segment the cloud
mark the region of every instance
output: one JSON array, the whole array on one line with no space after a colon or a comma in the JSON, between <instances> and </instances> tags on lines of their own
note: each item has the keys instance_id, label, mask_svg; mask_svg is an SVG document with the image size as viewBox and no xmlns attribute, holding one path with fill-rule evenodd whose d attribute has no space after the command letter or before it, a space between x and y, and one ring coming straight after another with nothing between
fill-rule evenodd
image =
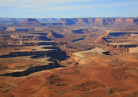
<instances>
[{"instance_id":1,"label":"cloud","mask_svg":"<svg viewBox=\"0 0 138 97\"><path fill-rule=\"evenodd\" d=\"M44 11L57 11L68 10L72 10L89 9L106 8L118 7L129 6L134 6L138 4L138 1L137 0L129 1L128 0L126 1L122 0L122 2L118 1L118 3L116 0L116 2L112 0L11 0L13 1L9 0L1 0L0 2L0 6L14 6L14 9L17 10L23 9L26 12L33 12L37 11L35 12L41 11L39 12ZM107 2L105 4L105 1L112 1L111 3ZM96 3L98 1L101 3ZM76 4L77 1L77 6Z\"/></svg>"},{"instance_id":2,"label":"cloud","mask_svg":"<svg viewBox=\"0 0 138 97\"><path fill-rule=\"evenodd\" d=\"M93 0L11 0L13 1L9 0L4 0L0 1L0 3L11 3L9 2L14 3L24 3L28 2L35 3L59 3L72 2L93 2Z\"/></svg>"},{"instance_id":3,"label":"cloud","mask_svg":"<svg viewBox=\"0 0 138 97\"><path fill-rule=\"evenodd\" d=\"M42 5L40 4L27 4L25 5L21 5L15 8L16 10L26 8L37 8L35 7Z\"/></svg>"},{"instance_id":4,"label":"cloud","mask_svg":"<svg viewBox=\"0 0 138 97\"><path fill-rule=\"evenodd\" d=\"M0 7L7 6L18 6L18 4L0 4Z\"/></svg>"},{"instance_id":5,"label":"cloud","mask_svg":"<svg viewBox=\"0 0 138 97\"><path fill-rule=\"evenodd\" d=\"M28 8L30 5L30 8L35 6L42 5L52 5L57 4L72 3L87 3L101 1L110 1L108 0L0 0L0 6L15 6L16 8L14 9L26 8L24 7Z\"/></svg>"},{"instance_id":6,"label":"cloud","mask_svg":"<svg viewBox=\"0 0 138 97\"><path fill-rule=\"evenodd\" d=\"M35 12L49 11L58 11L73 10L78 10L87 9L91 9L106 8L111 8L116 7L116 8L120 7L131 6L137 6L138 2L138 1L135 1L131 2L115 2L103 4L99 4L93 5L95 4L91 5L67 5L57 6L59 5L55 6L45 6L47 7L41 6L41 8L31 9L27 10L29 9L25 10L28 12L33 12L37 11Z\"/></svg>"},{"instance_id":7,"label":"cloud","mask_svg":"<svg viewBox=\"0 0 138 97\"><path fill-rule=\"evenodd\" d=\"M15 6L15 9L27 8L36 7L34 6L48 5L58 4L65 3L69 3L82 2L82 3L85 2L93 2L93 0L0 0L0 6Z\"/></svg>"}]
</instances>

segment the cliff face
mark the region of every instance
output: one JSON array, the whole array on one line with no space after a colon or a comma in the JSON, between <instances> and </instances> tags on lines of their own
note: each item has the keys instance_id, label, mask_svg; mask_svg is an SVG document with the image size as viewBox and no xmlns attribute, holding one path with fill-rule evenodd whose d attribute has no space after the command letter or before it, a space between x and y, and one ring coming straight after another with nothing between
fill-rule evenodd
<instances>
[{"instance_id":1,"label":"cliff face","mask_svg":"<svg viewBox=\"0 0 138 97\"><path fill-rule=\"evenodd\" d=\"M93 24L95 21L95 19L93 18L88 18L88 22L89 24Z\"/></svg>"},{"instance_id":2,"label":"cliff face","mask_svg":"<svg viewBox=\"0 0 138 97\"><path fill-rule=\"evenodd\" d=\"M71 24L75 24L77 21L77 19L73 19L67 18L65 19L61 19L57 22L60 23L65 23L69 25Z\"/></svg>"},{"instance_id":3,"label":"cliff face","mask_svg":"<svg viewBox=\"0 0 138 97\"><path fill-rule=\"evenodd\" d=\"M131 25L135 23L134 20L135 19L129 18L124 19L118 18L120 19L116 19L114 23L115 24L130 25Z\"/></svg>"},{"instance_id":4,"label":"cliff face","mask_svg":"<svg viewBox=\"0 0 138 97\"><path fill-rule=\"evenodd\" d=\"M138 18L137 17L133 18L62 18L58 20L57 18L57 23L55 20L55 23L42 23L38 22L41 20L39 18L39 21L36 20L38 19L28 18L24 20L25 21L15 23L15 21L17 19L9 19L10 22L14 22L14 24L10 25L13 26L27 26L25 27L32 26L32 27L36 26L34 27L39 26L37 27L41 26L54 25L82 25L97 26L120 26L118 27L123 26L134 25L138 25Z\"/></svg>"},{"instance_id":5,"label":"cliff face","mask_svg":"<svg viewBox=\"0 0 138 97\"><path fill-rule=\"evenodd\" d=\"M95 20L94 24L98 25L102 25L103 23L103 19L98 18L96 19Z\"/></svg>"},{"instance_id":6,"label":"cliff face","mask_svg":"<svg viewBox=\"0 0 138 97\"><path fill-rule=\"evenodd\" d=\"M138 17L135 17L134 21L138 26Z\"/></svg>"},{"instance_id":7,"label":"cliff face","mask_svg":"<svg viewBox=\"0 0 138 97\"><path fill-rule=\"evenodd\" d=\"M63 18L59 20L58 23L63 23L69 25L76 24L80 24L80 25L84 24L95 25L106 25L104 26L109 25L123 25L121 26L129 25L133 25L138 23L138 18Z\"/></svg>"}]
</instances>

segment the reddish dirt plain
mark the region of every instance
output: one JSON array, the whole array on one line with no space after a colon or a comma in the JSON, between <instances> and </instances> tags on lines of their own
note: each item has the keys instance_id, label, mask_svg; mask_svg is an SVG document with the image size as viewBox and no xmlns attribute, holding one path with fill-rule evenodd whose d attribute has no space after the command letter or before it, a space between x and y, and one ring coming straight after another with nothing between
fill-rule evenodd
<instances>
[{"instance_id":1,"label":"reddish dirt plain","mask_svg":"<svg viewBox=\"0 0 138 97\"><path fill-rule=\"evenodd\" d=\"M82 52L73 53L71 57L64 61L61 61L60 64L65 66L67 67L57 68L58 69L44 70L39 72L33 73L27 76L21 77L1 76L0 78L1 94L0 92L1 97L35 97L87 97L137 97L138 95L138 71L137 65L138 63L138 53L134 53L122 54L114 56L99 54L98 54L94 52L89 52L89 55L87 51L86 52ZM79 55L78 57L78 53L82 56L80 57Z\"/></svg>"}]
</instances>

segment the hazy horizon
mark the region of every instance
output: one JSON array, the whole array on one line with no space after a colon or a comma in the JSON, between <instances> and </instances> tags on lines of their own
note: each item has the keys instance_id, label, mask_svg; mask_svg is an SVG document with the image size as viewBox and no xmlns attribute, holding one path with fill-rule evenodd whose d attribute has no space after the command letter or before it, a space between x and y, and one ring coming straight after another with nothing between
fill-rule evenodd
<instances>
[{"instance_id":1,"label":"hazy horizon","mask_svg":"<svg viewBox=\"0 0 138 97\"><path fill-rule=\"evenodd\" d=\"M33 17L0 17L1 18L8 18L6 19L14 18L18 18L16 19L20 18L24 18L23 19L27 18L38 19L44 18L51 19L49 18L53 19L51 18L56 19L64 19L64 16L63 18L58 17L60 18L52 17L37 17L39 18L35 17L37 18ZM114 17L71 17L74 18L133 18L138 17L138 16L132 17L127 17L123 16L125 17L121 16L116 16ZM71 18L70 19L72 18L68 17L67 18ZM66 16L65 18L66 19Z\"/></svg>"}]
</instances>

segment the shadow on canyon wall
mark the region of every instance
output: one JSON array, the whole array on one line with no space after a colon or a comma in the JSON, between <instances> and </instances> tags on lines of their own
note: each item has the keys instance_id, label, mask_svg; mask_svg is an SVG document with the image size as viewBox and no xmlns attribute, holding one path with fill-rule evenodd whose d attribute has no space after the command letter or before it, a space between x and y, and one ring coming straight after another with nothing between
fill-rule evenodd
<instances>
[{"instance_id":1,"label":"shadow on canyon wall","mask_svg":"<svg viewBox=\"0 0 138 97\"><path fill-rule=\"evenodd\" d=\"M57 68L62 67L66 67L64 66L59 65L56 61L54 63L50 63L47 65L39 66L31 67L25 70L26 71L19 72L15 72L11 73L1 74L0 76L6 76L19 77L26 76L32 73L45 70Z\"/></svg>"},{"instance_id":2,"label":"shadow on canyon wall","mask_svg":"<svg viewBox=\"0 0 138 97\"><path fill-rule=\"evenodd\" d=\"M18 52L12 52L8 54L4 55L1 55L0 58L6 58L15 57L28 56L32 56L29 58L42 58L46 56L47 57L51 57L52 59L56 59L60 61L64 60L69 57L67 56L65 51L62 51L59 49L56 50L44 51L32 51Z\"/></svg>"}]
</instances>

